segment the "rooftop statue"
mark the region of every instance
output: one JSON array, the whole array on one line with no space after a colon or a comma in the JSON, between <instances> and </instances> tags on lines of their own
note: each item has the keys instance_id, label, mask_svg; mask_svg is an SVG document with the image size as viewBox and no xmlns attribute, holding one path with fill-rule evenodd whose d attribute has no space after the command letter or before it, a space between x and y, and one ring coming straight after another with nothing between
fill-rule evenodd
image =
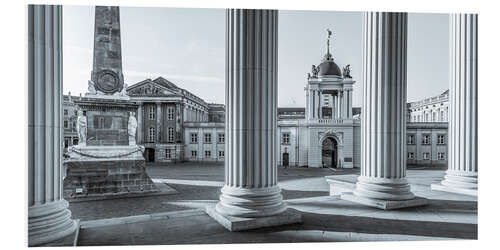
<instances>
[{"instance_id":1,"label":"rooftop statue","mask_svg":"<svg viewBox=\"0 0 500 250\"><path fill-rule=\"evenodd\" d=\"M312 71L311 69L312 77L313 78L317 78L319 70L319 67L317 67L314 65L312 65Z\"/></svg>"},{"instance_id":2,"label":"rooftop statue","mask_svg":"<svg viewBox=\"0 0 500 250\"><path fill-rule=\"evenodd\" d=\"M352 77L350 73L350 64L349 64L343 68L343 78L352 78Z\"/></svg>"}]
</instances>

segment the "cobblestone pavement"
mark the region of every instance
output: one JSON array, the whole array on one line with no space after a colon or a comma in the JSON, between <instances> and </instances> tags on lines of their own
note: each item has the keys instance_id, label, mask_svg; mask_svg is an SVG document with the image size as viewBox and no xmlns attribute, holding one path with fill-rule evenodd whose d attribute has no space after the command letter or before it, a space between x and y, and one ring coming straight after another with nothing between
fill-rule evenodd
<instances>
[{"instance_id":1,"label":"cobblestone pavement","mask_svg":"<svg viewBox=\"0 0 500 250\"><path fill-rule=\"evenodd\" d=\"M205 202L211 200L218 200L220 192L220 185L224 180L224 165L206 164L185 163L176 165L154 164L147 165L147 171L153 179L167 179L168 185L177 190L179 194L129 198L69 203L73 219L90 220L128 216L191 209L196 206L196 201ZM291 167L284 168L280 166L278 170L278 178L284 199L290 199L311 197L328 195L329 187L323 176L329 175L358 173L360 169L344 169L336 170L324 168L318 169L313 168ZM204 184L206 183L215 183L218 185Z\"/></svg>"}]
</instances>

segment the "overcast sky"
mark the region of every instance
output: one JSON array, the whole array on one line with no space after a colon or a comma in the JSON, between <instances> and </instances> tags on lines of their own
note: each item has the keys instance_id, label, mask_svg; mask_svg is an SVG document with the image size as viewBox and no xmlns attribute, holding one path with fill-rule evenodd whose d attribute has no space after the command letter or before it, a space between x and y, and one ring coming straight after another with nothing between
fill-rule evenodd
<instances>
[{"instance_id":1,"label":"overcast sky","mask_svg":"<svg viewBox=\"0 0 500 250\"><path fill-rule=\"evenodd\" d=\"M224 103L224 19L225 11L221 9L142 8L120 7L123 71L126 84L131 85L147 78L153 79L161 76L186 89L209 102ZM361 106L362 83L361 54L362 16L361 12L303 11L292 11L280 10L279 22L278 59L278 106L283 107L294 107L305 106L304 88L306 83L306 76L313 64L318 65L326 51L326 28L333 30L332 53L335 61L341 67L351 63L351 73L356 81L353 96L354 106ZM408 26L408 101L413 101L440 94L448 88L448 16L444 14L409 14ZM63 28L64 92L76 95L85 93L92 68L94 7L80 6L64 6L63 19Z\"/></svg>"}]
</instances>

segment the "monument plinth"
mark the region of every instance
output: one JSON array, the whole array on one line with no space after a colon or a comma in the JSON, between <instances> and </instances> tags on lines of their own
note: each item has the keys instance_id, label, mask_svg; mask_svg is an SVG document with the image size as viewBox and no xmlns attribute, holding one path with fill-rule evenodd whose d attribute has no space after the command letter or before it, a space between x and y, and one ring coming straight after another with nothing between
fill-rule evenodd
<instances>
[{"instance_id":1,"label":"monument plinth","mask_svg":"<svg viewBox=\"0 0 500 250\"><path fill-rule=\"evenodd\" d=\"M130 194L160 192L145 171L145 160L143 156L144 148L136 143L137 120L136 116L138 105L131 101L125 90L121 66L121 55L119 13L118 7L108 7L96 6L94 46L94 64L86 95L73 101L78 107L77 129L79 138L79 144L69 148L69 159L65 162L66 170L66 177L64 181L64 197L69 200L97 196L118 196Z\"/></svg>"}]
</instances>

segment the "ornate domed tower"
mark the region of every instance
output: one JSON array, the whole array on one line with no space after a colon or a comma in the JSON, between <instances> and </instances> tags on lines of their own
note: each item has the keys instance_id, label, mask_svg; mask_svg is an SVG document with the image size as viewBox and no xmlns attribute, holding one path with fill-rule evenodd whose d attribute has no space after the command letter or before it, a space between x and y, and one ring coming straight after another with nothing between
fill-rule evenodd
<instances>
[{"instance_id":1,"label":"ornate domed tower","mask_svg":"<svg viewBox=\"0 0 500 250\"><path fill-rule=\"evenodd\" d=\"M309 137L308 166L313 167L337 167L348 168L353 166L353 149L352 144L353 128L354 124L352 110L352 94L354 81L350 74L350 66L348 65L342 70L335 62L330 50L330 40L332 37L332 32L328 29L327 50L321 62L318 66L312 65L312 69L307 78L307 84L305 88L306 100L306 118L309 129Z\"/></svg>"}]
</instances>

